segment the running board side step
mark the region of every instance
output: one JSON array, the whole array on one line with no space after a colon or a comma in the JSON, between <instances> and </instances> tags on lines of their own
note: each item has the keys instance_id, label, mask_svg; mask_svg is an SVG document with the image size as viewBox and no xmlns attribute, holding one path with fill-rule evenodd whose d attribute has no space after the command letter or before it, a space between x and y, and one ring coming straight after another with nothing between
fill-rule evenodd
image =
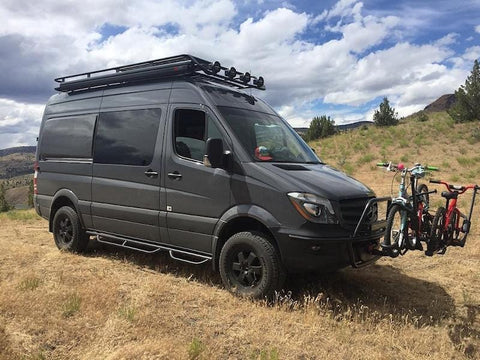
<instances>
[{"instance_id":1,"label":"running board side step","mask_svg":"<svg viewBox=\"0 0 480 360\"><path fill-rule=\"evenodd\" d=\"M87 231L88 235L96 236L96 240L101 243L112 245L123 248L138 251L149 254L155 253L159 251L168 251L170 257L175 260L185 262L190 264L199 265L204 263L212 259L212 256L194 253L189 251L176 249L168 246L150 243L121 237L108 234L104 234L91 231Z\"/></svg>"}]
</instances>

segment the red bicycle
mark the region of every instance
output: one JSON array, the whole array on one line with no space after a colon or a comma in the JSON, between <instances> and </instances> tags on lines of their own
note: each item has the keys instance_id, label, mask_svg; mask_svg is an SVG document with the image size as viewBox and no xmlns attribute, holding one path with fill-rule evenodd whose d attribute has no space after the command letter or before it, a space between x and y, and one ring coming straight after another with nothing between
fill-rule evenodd
<instances>
[{"instance_id":1,"label":"red bicycle","mask_svg":"<svg viewBox=\"0 0 480 360\"><path fill-rule=\"evenodd\" d=\"M470 229L473 209L477 192L480 188L480 185L451 185L444 181L436 180L430 180L430 183L442 184L446 186L448 191L443 191L440 195L446 199L446 206L438 208L433 221L430 239L427 246L426 256L431 256L435 253L444 254L448 246L464 246ZM457 202L458 196L470 189L474 190L468 216L464 215L457 207ZM460 225L460 219L463 219L461 226Z\"/></svg>"}]
</instances>

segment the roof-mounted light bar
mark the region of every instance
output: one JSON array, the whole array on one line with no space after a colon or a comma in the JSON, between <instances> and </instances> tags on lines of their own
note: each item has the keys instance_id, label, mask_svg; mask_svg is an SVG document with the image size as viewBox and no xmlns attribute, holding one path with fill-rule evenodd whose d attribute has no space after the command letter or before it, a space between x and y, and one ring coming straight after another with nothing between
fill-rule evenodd
<instances>
[{"instance_id":1,"label":"roof-mounted light bar","mask_svg":"<svg viewBox=\"0 0 480 360\"><path fill-rule=\"evenodd\" d=\"M260 89L265 90L263 77L259 76L260 77L253 76L248 72L240 72L234 67L227 68L222 66L219 61L217 61L208 64L206 71L208 74L221 77L225 79L239 81L248 87L252 87ZM220 75L221 70L224 70L224 76ZM250 83L253 78L253 87ZM201 61L206 61L203 60L196 58Z\"/></svg>"},{"instance_id":2,"label":"roof-mounted light bar","mask_svg":"<svg viewBox=\"0 0 480 360\"><path fill-rule=\"evenodd\" d=\"M175 77L201 75L206 77L211 80L235 87L240 88L254 88L265 90L264 81L263 77L252 76L249 72L239 72L233 67L228 68L221 66L219 61L211 62L189 55L181 55L177 56L143 62L101 70L60 77L54 80L60 85L54 89L64 92L70 92L80 90L86 90L112 86L119 86L131 83L136 83Z\"/></svg>"}]
</instances>

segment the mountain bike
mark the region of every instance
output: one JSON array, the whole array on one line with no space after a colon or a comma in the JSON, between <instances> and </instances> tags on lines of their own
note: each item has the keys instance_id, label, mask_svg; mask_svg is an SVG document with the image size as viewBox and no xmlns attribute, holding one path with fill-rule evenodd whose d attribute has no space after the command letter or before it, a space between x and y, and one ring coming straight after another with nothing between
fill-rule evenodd
<instances>
[{"instance_id":1,"label":"mountain bike","mask_svg":"<svg viewBox=\"0 0 480 360\"><path fill-rule=\"evenodd\" d=\"M436 193L436 190L429 191L426 184L418 184L418 180L424 177L427 171L435 171L439 168L431 166L424 166L417 163L412 168L407 168L402 164L395 165L390 162L388 163L378 163L377 166L385 167L387 171L391 171L401 175L401 180L399 186L398 197L393 199L388 209L386 231L383 242L381 243L382 253L391 257L396 257L400 255L404 255L408 250L424 250L421 241L428 242L430 239L431 228L433 217L429 212L429 194ZM407 175L410 175L410 184L406 182ZM411 187L411 195L408 194L408 187Z\"/></svg>"},{"instance_id":2,"label":"mountain bike","mask_svg":"<svg viewBox=\"0 0 480 360\"><path fill-rule=\"evenodd\" d=\"M432 225L430 241L427 246L426 256L431 256L435 253L444 254L448 246L458 246L463 247L466 242L467 236L470 230L474 204L477 193L480 189L480 185L453 185L441 180L430 180L430 183L441 184L445 185L448 191L443 191L440 195L446 199L446 205L437 209ZM472 199L468 216L464 215L457 207L458 196L470 189L474 189ZM461 226L460 219L463 219Z\"/></svg>"}]
</instances>

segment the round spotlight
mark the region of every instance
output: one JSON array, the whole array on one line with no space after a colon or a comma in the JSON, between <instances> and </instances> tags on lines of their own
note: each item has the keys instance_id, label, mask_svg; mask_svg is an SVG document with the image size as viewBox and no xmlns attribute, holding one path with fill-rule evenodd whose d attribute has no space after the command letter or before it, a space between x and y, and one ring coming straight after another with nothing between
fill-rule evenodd
<instances>
[{"instance_id":1,"label":"round spotlight","mask_svg":"<svg viewBox=\"0 0 480 360\"><path fill-rule=\"evenodd\" d=\"M216 74L221 70L221 66L220 62L216 61L215 61L211 67L211 71L215 74Z\"/></svg>"},{"instance_id":2,"label":"round spotlight","mask_svg":"<svg viewBox=\"0 0 480 360\"><path fill-rule=\"evenodd\" d=\"M253 83L259 88L263 87L264 85L264 81L263 77L259 76L256 80L254 79Z\"/></svg>"},{"instance_id":3,"label":"round spotlight","mask_svg":"<svg viewBox=\"0 0 480 360\"><path fill-rule=\"evenodd\" d=\"M241 81L246 84L250 82L251 78L251 76L249 72L245 72L241 77L240 75L240 81Z\"/></svg>"},{"instance_id":4,"label":"round spotlight","mask_svg":"<svg viewBox=\"0 0 480 360\"><path fill-rule=\"evenodd\" d=\"M235 68L233 67L229 68L231 69L225 71L225 76L226 76L230 79L234 79L237 74L237 72Z\"/></svg>"}]
</instances>

